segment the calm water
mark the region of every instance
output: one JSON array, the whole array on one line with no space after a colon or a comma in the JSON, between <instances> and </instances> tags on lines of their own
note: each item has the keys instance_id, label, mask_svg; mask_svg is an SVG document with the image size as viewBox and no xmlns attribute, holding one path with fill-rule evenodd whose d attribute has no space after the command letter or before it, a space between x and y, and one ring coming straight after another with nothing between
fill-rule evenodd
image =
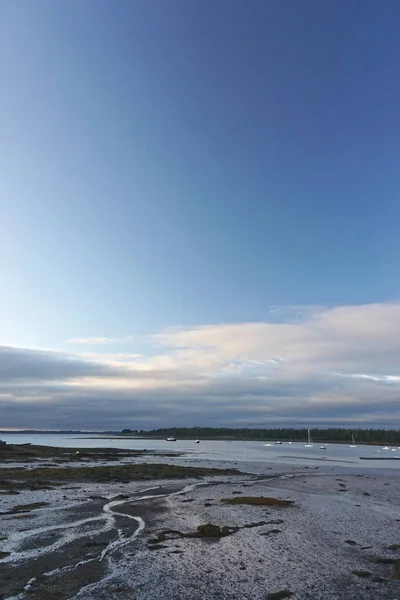
<instances>
[{"instance_id":1,"label":"calm water","mask_svg":"<svg viewBox=\"0 0 400 600\"><path fill-rule=\"evenodd\" d=\"M167 442L163 440L148 440L130 438L124 439L118 439L101 436L97 438L83 435L48 434L6 434L1 433L0 438L8 443L20 444L25 443L63 447L78 447L83 448L94 447L140 449L185 452L193 459L238 462L272 462L289 464L310 465L321 465L325 461L330 464L368 468L395 469L400 470L400 460L391 460L385 461L373 460L363 461L359 457L370 457L374 458L385 457L391 458L400 457L400 451L397 446L395 451L383 450L381 446L359 446L352 448L347 445L340 445L336 444L328 445L326 450L320 450L318 442L311 448L306 448L303 443L299 443L276 445L269 447L264 446L264 442L242 441L203 441L199 444L186 440L174 442Z\"/></svg>"}]
</instances>

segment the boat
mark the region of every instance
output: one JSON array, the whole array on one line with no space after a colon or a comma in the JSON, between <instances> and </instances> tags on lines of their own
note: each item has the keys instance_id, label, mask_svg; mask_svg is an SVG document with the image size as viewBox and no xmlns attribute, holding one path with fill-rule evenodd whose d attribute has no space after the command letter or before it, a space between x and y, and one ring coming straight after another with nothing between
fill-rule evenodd
<instances>
[{"instance_id":1,"label":"boat","mask_svg":"<svg viewBox=\"0 0 400 600\"><path fill-rule=\"evenodd\" d=\"M387 446L383 447L382 446L382 450L389 450L391 449Z\"/></svg>"},{"instance_id":2,"label":"boat","mask_svg":"<svg viewBox=\"0 0 400 600\"><path fill-rule=\"evenodd\" d=\"M166 441L176 442L177 441L176 438L172 437L168 437L167 439L166 437Z\"/></svg>"},{"instance_id":3,"label":"boat","mask_svg":"<svg viewBox=\"0 0 400 600\"><path fill-rule=\"evenodd\" d=\"M271 443L265 443L264 446L271 447L274 445Z\"/></svg>"},{"instance_id":4,"label":"boat","mask_svg":"<svg viewBox=\"0 0 400 600\"><path fill-rule=\"evenodd\" d=\"M350 444L350 448L356 448L355 439L354 441L354 436L352 433L352 443Z\"/></svg>"},{"instance_id":5,"label":"boat","mask_svg":"<svg viewBox=\"0 0 400 600\"><path fill-rule=\"evenodd\" d=\"M397 451L396 448L391 448L391 449L392 452L396 452Z\"/></svg>"},{"instance_id":6,"label":"boat","mask_svg":"<svg viewBox=\"0 0 400 600\"><path fill-rule=\"evenodd\" d=\"M280 445L284 442L278 441L276 441L275 444Z\"/></svg>"},{"instance_id":7,"label":"boat","mask_svg":"<svg viewBox=\"0 0 400 600\"><path fill-rule=\"evenodd\" d=\"M311 436L309 428L308 430L308 442L303 446L308 447L313 447L312 439Z\"/></svg>"},{"instance_id":8,"label":"boat","mask_svg":"<svg viewBox=\"0 0 400 600\"><path fill-rule=\"evenodd\" d=\"M327 448L327 446L323 444L323 445L320 446L319 449L324 450L328 449Z\"/></svg>"},{"instance_id":9,"label":"boat","mask_svg":"<svg viewBox=\"0 0 400 600\"><path fill-rule=\"evenodd\" d=\"M200 440L195 440L194 444L195 443L196 444L200 443Z\"/></svg>"}]
</instances>

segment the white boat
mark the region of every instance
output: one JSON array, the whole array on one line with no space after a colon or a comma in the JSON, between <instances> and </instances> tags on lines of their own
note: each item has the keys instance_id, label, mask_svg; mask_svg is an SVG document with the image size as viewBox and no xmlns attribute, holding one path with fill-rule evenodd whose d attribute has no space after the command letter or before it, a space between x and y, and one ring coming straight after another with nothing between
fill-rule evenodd
<instances>
[{"instance_id":1,"label":"white boat","mask_svg":"<svg viewBox=\"0 0 400 600\"><path fill-rule=\"evenodd\" d=\"M397 451L396 448L391 448L391 449L392 452L396 452Z\"/></svg>"},{"instance_id":2,"label":"white boat","mask_svg":"<svg viewBox=\"0 0 400 600\"><path fill-rule=\"evenodd\" d=\"M275 444L280 445L284 443L280 441L276 441Z\"/></svg>"},{"instance_id":3,"label":"white boat","mask_svg":"<svg viewBox=\"0 0 400 600\"><path fill-rule=\"evenodd\" d=\"M327 448L327 446L323 444L323 445L320 446L319 449L324 450L328 449Z\"/></svg>"},{"instance_id":4,"label":"white boat","mask_svg":"<svg viewBox=\"0 0 400 600\"><path fill-rule=\"evenodd\" d=\"M389 450L391 449L387 446L383 447L382 446L382 450Z\"/></svg>"},{"instance_id":5,"label":"white boat","mask_svg":"<svg viewBox=\"0 0 400 600\"><path fill-rule=\"evenodd\" d=\"M264 446L267 447L271 447L274 445L271 443L265 443Z\"/></svg>"},{"instance_id":6,"label":"white boat","mask_svg":"<svg viewBox=\"0 0 400 600\"><path fill-rule=\"evenodd\" d=\"M289 441L288 444L292 445L293 442L291 441Z\"/></svg>"},{"instance_id":7,"label":"white boat","mask_svg":"<svg viewBox=\"0 0 400 600\"><path fill-rule=\"evenodd\" d=\"M312 439L311 436L309 428L308 430L308 442L303 446L308 447L313 447Z\"/></svg>"},{"instance_id":8,"label":"white boat","mask_svg":"<svg viewBox=\"0 0 400 600\"><path fill-rule=\"evenodd\" d=\"M176 438L172 437L168 437L167 439L166 437L166 441L176 442L177 441Z\"/></svg>"},{"instance_id":9,"label":"white boat","mask_svg":"<svg viewBox=\"0 0 400 600\"><path fill-rule=\"evenodd\" d=\"M195 443L197 444L200 443L200 440L195 440L194 444Z\"/></svg>"},{"instance_id":10,"label":"white boat","mask_svg":"<svg viewBox=\"0 0 400 600\"><path fill-rule=\"evenodd\" d=\"M355 439L354 441L354 436L352 433L352 443L350 444L350 448L356 448Z\"/></svg>"}]
</instances>

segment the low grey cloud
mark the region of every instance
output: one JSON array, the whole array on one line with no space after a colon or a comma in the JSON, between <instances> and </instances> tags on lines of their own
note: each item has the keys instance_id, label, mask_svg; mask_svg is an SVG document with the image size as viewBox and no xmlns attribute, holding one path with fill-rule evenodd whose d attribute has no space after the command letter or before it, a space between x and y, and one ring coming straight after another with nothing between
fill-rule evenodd
<instances>
[{"instance_id":1,"label":"low grey cloud","mask_svg":"<svg viewBox=\"0 0 400 600\"><path fill-rule=\"evenodd\" d=\"M174 329L161 332L152 338L154 347L150 356L131 354L73 354L0 346L0 407L3 427L71 428L118 429L125 427L141 428L168 425L223 425L240 426L357 424L361 426L390 426L400 414L400 303L298 310L291 323L285 312L285 321L215 325Z\"/></svg>"},{"instance_id":2,"label":"low grey cloud","mask_svg":"<svg viewBox=\"0 0 400 600\"><path fill-rule=\"evenodd\" d=\"M70 379L86 376L111 376L116 374L109 365L93 361L88 361L59 352L48 351L0 346L0 382L10 383L14 381L35 381L39 380L44 381Z\"/></svg>"}]
</instances>

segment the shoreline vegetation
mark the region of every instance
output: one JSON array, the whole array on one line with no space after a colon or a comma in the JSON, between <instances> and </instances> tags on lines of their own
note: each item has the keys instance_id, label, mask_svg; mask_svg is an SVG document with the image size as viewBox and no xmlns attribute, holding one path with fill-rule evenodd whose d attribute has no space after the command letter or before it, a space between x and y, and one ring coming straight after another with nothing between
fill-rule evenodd
<instances>
[{"instance_id":1,"label":"shoreline vegetation","mask_svg":"<svg viewBox=\"0 0 400 600\"><path fill-rule=\"evenodd\" d=\"M174 437L178 439L193 439L239 441L259 441L306 442L308 438L308 430L304 428L243 428L239 429L203 427L194 427L190 428L171 428L148 430L123 429L118 435L126 437L131 436L144 439L163 439L167 437ZM325 429L319 428L311 428L310 433L314 443L351 443L353 434L356 444L379 445L389 444L400 445L400 430L329 428Z\"/></svg>"}]
</instances>

